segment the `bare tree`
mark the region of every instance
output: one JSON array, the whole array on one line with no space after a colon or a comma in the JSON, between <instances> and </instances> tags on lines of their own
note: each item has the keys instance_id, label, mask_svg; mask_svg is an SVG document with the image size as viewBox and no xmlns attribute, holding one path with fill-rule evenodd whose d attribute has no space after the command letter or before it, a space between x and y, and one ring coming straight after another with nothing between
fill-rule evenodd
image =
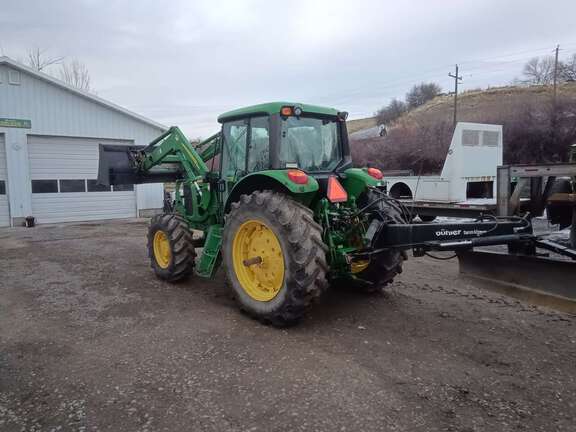
<instances>
[{"instance_id":1,"label":"bare tree","mask_svg":"<svg viewBox=\"0 0 576 432\"><path fill-rule=\"evenodd\" d=\"M420 83L422 84L414 85L412 88L406 95L406 103L409 109L415 108L424 104L435 97L441 92L441 88L438 84L434 83Z\"/></svg>"},{"instance_id":2,"label":"bare tree","mask_svg":"<svg viewBox=\"0 0 576 432\"><path fill-rule=\"evenodd\" d=\"M407 111L407 107L405 103L397 99L392 99L390 103L376 112L376 116L378 124L389 124L398 118Z\"/></svg>"},{"instance_id":3,"label":"bare tree","mask_svg":"<svg viewBox=\"0 0 576 432\"><path fill-rule=\"evenodd\" d=\"M60 64L65 57L55 57L46 55L47 49L34 48L27 51L27 62L30 67L38 71L42 71L52 65Z\"/></svg>"},{"instance_id":4,"label":"bare tree","mask_svg":"<svg viewBox=\"0 0 576 432\"><path fill-rule=\"evenodd\" d=\"M554 75L554 57L550 56L542 57L543 58L534 57L525 64L523 71L524 80L521 81L526 84L539 85L548 85L552 83Z\"/></svg>"},{"instance_id":5,"label":"bare tree","mask_svg":"<svg viewBox=\"0 0 576 432\"><path fill-rule=\"evenodd\" d=\"M576 81L576 52L567 60L559 64L559 77L561 81Z\"/></svg>"},{"instance_id":6,"label":"bare tree","mask_svg":"<svg viewBox=\"0 0 576 432\"><path fill-rule=\"evenodd\" d=\"M60 71L60 77L64 82L77 88L86 91L90 91L90 75L88 70L85 64L76 59L75 59L70 62L62 63Z\"/></svg>"}]
</instances>

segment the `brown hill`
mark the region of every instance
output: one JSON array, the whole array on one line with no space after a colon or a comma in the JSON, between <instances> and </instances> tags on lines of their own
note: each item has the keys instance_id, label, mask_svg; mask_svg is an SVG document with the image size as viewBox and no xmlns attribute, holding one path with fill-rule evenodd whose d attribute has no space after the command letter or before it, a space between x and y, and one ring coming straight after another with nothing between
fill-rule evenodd
<instances>
[{"instance_id":1,"label":"brown hill","mask_svg":"<svg viewBox=\"0 0 576 432\"><path fill-rule=\"evenodd\" d=\"M553 92L551 86L509 87L491 88L486 90L468 91L458 96L458 121L500 124L504 126L504 163L524 163L565 161L571 144L576 143L576 82L559 85L556 106L553 102ZM420 173L436 172L441 169L452 135L453 98L449 96L440 96L420 107L405 114L389 127L387 137L352 140L352 153L356 164L370 164L387 170L396 169L410 169Z\"/></svg>"},{"instance_id":2,"label":"brown hill","mask_svg":"<svg viewBox=\"0 0 576 432\"><path fill-rule=\"evenodd\" d=\"M349 134L362 130L371 128L377 125L377 121L376 117L371 117L367 118L350 120L347 121L347 130Z\"/></svg>"}]
</instances>

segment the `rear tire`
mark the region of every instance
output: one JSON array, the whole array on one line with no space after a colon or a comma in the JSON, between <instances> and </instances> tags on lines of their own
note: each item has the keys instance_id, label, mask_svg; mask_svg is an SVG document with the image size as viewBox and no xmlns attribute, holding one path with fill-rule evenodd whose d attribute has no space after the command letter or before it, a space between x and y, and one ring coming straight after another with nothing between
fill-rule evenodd
<instances>
[{"instance_id":1,"label":"rear tire","mask_svg":"<svg viewBox=\"0 0 576 432\"><path fill-rule=\"evenodd\" d=\"M370 262L365 269L354 274L355 277L353 285L356 290L367 293L377 293L382 292L387 285L393 282L394 278L402 272L403 261L407 260L407 255L405 251L393 250L374 255L370 258ZM406 215L400 210L391 204L384 201L380 201L373 205L381 211L389 219L389 223L400 224L406 223ZM359 206L363 206L367 205L371 202L380 198L378 194L368 191L359 199Z\"/></svg>"},{"instance_id":2,"label":"rear tire","mask_svg":"<svg viewBox=\"0 0 576 432\"><path fill-rule=\"evenodd\" d=\"M231 210L227 216L223 234L222 253L227 280L241 309L252 317L264 323L282 327L297 323L311 304L320 297L327 287L326 274L328 270L326 255L327 248L322 241L322 229L313 219L312 211L283 194L270 191L257 191L247 195L242 195L239 202L232 203Z\"/></svg>"},{"instance_id":3,"label":"rear tire","mask_svg":"<svg viewBox=\"0 0 576 432\"><path fill-rule=\"evenodd\" d=\"M192 234L186 222L181 216L174 214L163 214L152 217L148 232L148 254L151 262L151 266L158 278L171 282L175 282L187 278L192 272L194 267L195 253L192 238Z\"/></svg>"}]
</instances>

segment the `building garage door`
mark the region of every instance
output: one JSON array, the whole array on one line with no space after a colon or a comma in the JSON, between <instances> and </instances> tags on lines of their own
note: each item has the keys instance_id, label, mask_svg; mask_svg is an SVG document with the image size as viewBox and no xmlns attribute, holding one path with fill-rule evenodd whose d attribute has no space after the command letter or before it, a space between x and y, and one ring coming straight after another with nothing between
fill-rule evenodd
<instances>
[{"instance_id":1,"label":"building garage door","mask_svg":"<svg viewBox=\"0 0 576 432\"><path fill-rule=\"evenodd\" d=\"M9 207L7 195L7 172L6 167L7 167L5 147L5 141L4 134L0 134L0 227L9 226L10 222L9 215Z\"/></svg>"},{"instance_id":2,"label":"building garage door","mask_svg":"<svg viewBox=\"0 0 576 432\"><path fill-rule=\"evenodd\" d=\"M32 185L32 212L38 223L50 223L136 217L136 197L133 185L114 186L107 188L96 184L98 164L98 144L117 144L132 145L132 141L118 141L95 139L60 137L28 136L28 148L30 164L30 174Z\"/></svg>"}]
</instances>

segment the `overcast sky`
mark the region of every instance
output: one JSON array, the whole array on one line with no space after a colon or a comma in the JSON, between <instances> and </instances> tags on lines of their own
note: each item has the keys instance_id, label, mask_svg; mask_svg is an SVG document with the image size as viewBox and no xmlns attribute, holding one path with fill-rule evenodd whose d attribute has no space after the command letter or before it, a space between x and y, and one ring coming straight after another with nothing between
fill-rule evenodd
<instances>
[{"instance_id":1,"label":"overcast sky","mask_svg":"<svg viewBox=\"0 0 576 432\"><path fill-rule=\"evenodd\" d=\"M576 53L576 1L488 0L354 0L292 0L288 1L258 0L173 0L169 1L51 0L2 2L0 10L0 45L3 55L24 59L28 48L40 47L49 54L81 59L90 70L93 88L99 96L167 125L180 125L190 137L206 137L217 130L216 118L219 113L241 106L275 100L287 100L328 105L349 111L352 119L367 116L394 97L402 97L410 86L421 81L435 81L448 91L454 84L447 75L456 63L460 63L464 89L506 84L520 74L524 62L531 57L551 54L556 44L561 44L561 57Z\"/></svg>"}]
</instances>

